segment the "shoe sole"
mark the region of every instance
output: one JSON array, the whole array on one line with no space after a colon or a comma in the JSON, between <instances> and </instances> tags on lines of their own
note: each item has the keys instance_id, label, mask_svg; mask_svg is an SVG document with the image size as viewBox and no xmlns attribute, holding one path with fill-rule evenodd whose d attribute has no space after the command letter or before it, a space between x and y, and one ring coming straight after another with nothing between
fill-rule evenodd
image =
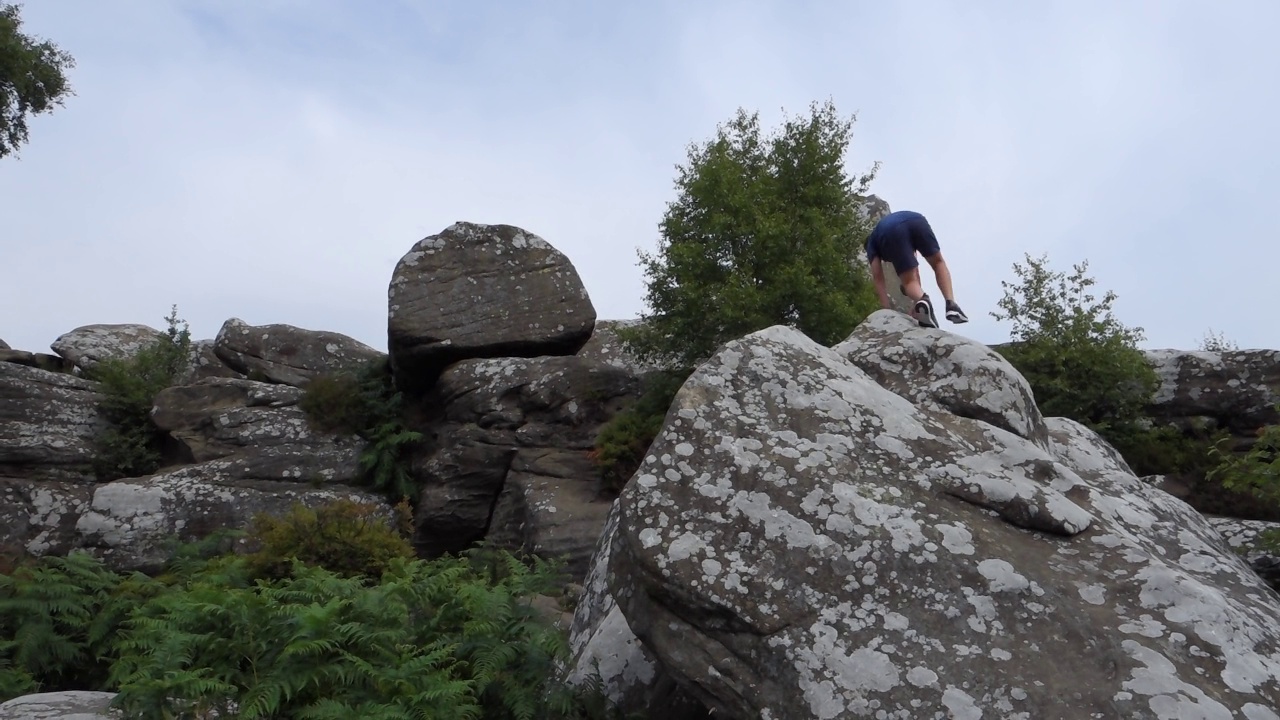
<instances>
[{"instance_id":1,"label":"shoe sole","mask_svg":"<svg viewBox=\"0 0 1280 720\"><path fill-rule=\"evenodd\" d=\"M939 326L935 315L930 304L924 301L918 302L913 310L913 316L921 327L934 328L938 328ZM925 312L925 320L918 317L922 306Z\"/></svg>"},{"instance_id":2,"label":"shoe sole","mask_svg":"<svg viewBox=\"0 0 1280 720\"><path fill-rule=\"evenodd\" d=\"M946 319L951 322L957 324L962 324L967 322L970 320L964 314L949 312L946 315Z\"/></svg>"}]
</instances>

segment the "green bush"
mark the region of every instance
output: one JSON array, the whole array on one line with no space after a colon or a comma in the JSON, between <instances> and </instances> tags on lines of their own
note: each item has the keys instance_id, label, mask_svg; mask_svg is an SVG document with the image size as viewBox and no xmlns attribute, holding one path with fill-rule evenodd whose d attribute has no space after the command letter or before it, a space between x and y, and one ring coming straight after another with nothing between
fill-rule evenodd
<instances>
[{"instance_id":1,"label":"green bush","mask_svg":"<svg viewBox=\"0 0 1280 720\"><path fill-rule=\"evenodd\" d=\"M1270 502L1280 503L1280 425L1270 425L1261 429L1257 438L1246 453L1236 454L1228 447L1229 438L1223 439L1213 447L1211 453L1217 464L1208 473L1208 479L1218 481L1228 490L1243 491Z\"/></svg>"},{"instance_id":2,"label":"green bush","mask_svg":"<svg viewBox=\"0 0 1280 720\"><path fill-rule=\"evenodd\" d=\"M788 117L774 133L763 133L758 115L741 110L707 142L690 146L686 163L678 168L676 195L661 221L657 253L640 255L647 285L645 322L618 332L637 357L671 367L697 364L725 342L779 323L795 327L818 342L829 345L844 339L879 304L864 257L863 243L871 229L858 212L859 194L866 192L877 169L855 179L845 171L855 117L841 117L831 102L812 105L808 116Z\"/></svg>"},{"instance_id":3,"label":"green bush","mask_svg":"<svg viewBox=\"0 0 1280 720\"><path fill-rule=\"evenodd\" d=\"M107 427L97 440L93 470L100 481L151 474L160 469L165 435L152 422L151 413L156 395L176 382L187 369L190 361L190 336L186 323L178 319L175 306L166 319L168 326L165 336L144 347L131 357L105 360L94 365L85 375L100 384L101 399L98 410L107 423Z\"/></svg>"},{"instance_id":4,"label":"green bush","mask_svg":"<svg viewBox=\"0 0 1280 720\"><path fill-rule=\"evenodd\" d=\"M311 426L322 431L355 434L368 443L359 458L362 481L367 485L386 494L393 502L408 498L415 503L420 489L413 477L410 467L411 450L422 438L422 434L406 426L403 395L395 388L387 359L381 358L352 371L336 373L315 378L306 387L299 405L306 415Z\"/></svg>"},{"instance_id":5,"label":"green bush","mask_svg":"<svg viewBox=\"0 0 1280 720\"><path fill-rule=\"evenodd\" d=\"M377 507L343 499L312 509L298 503L288 514L278 517L263 513L253 517L245 541L257 550L247 557L250 568L255 576L281 578L293 570L295 559L309 566L318 566L343 577L380 577L393 558L413 558L414 550L405 537L403 512L399 518L401 529L393 528Z\"/></svg>"},{"instance_id":6,"label":"green bush","mask_svg":"<svg viewBox=\"0 0 1280 720\"><path fill-rule=\"evenodd\" d=\"M1127 327L1111 314L1116 295L1109 291L1099 299L1088 290L1097 282L1086 274L1087 262L1075 265L1071 274L1049 270L1047 258L1026 256L1027 265L1013 264L1018 283L1002 282L1005 295L998 303L1000 311L990 313L995 319L1012 321L1011 343L996 349L1029 381L1038 406L1044 415L1071 418L1095 430L1124 453L1122 446L1130 449L1169 442L1169 436L1151 436L1146 428L1145 411L1159 385L1158 376L1137 345L1143 338L1142 327Z\"/></svg>"},{"instance_id":7,"label":"green bush","mask_svg":"<svg viewBox=\"0 0 1280 720\"><path fill-rule=\"evenodd\" d=\"M621 411L602 426L595 441L592 456L599 470L606 489L615 493L620 492L642 462L651 444L661 430L667 413L676 394L692 371L687 369L678 371L664 371L652 373L646 377L641 393L633 405Z\"/></svg>"}]
</instances>

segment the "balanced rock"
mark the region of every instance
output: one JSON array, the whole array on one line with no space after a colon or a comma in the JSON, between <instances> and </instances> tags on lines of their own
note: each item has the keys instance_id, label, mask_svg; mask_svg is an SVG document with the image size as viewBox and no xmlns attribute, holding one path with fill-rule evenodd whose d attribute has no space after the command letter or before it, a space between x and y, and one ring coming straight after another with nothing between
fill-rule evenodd
<instances>
[{"instance_id":1,"label":"balanced rock","mask_svg":"<svg viewBox=\"0 0 1280 720\"><path fill-rule=\"evenodd\" d=\"M902 398L836 352L789 328L773 327L727 344L686 381L645 461L619 498L619 519L609 558L612 597L647 652L681 685L720 716L775 718L1176 718L1280 719L1280 600L1191 507L1135 478L1097 435L1070 420L1046 419L1047 447L990 423L954 414L941 402L959 388L937 389L932 399ZM943 330L928 331L938 342L954 343ZM1009 376L1004 394L1013 397L1019 380Z\"/></svg>"},{"instance_id":2,"label":"balanced rock","mask_svg":"<svg viewBox=\"0 0 1280 720\"><path fill-rule=\"evenodd\" d=\"M538 236L514 226L459 222L418 242L397 264L389 288L389 348L398 384L406 388L425 389L431 385L443 369L456 361L473 358L573 355L591 336L596 314L577 271L567 257Z\"/></svg>"},{"instance_id":3,"label":"balanced rock","mask_svg":"<svg viewBox=\"0 0 1280 720\"><path fill-rule=\"evenodd\" d=\"M51 345L51 349L81 369L88 369L102 360L129 358L143 348L165 337L159 330L142 324L94 324L80 327L58 337Z\"/></svg>"},{"instance_id":4,"label":"balanced rock","mask_svg":"<svg viewBox=\"0 0 1280 720\"><path fill-rule=\"evenodd\" d=\"M228 367L253 379L302 387L316 376L356 368L363 363L382 357L383 353L348 336L333 332L308 330L285 324L251 326L236 317L224 322L214 342L214 352Z\"/></svg>"}]
</instances>

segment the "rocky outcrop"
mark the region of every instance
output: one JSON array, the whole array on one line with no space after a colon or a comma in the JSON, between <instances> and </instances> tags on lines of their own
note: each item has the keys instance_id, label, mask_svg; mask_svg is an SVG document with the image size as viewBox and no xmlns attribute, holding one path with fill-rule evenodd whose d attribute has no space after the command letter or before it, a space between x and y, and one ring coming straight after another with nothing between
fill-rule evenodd
<instances>
[{"instance_id":1,"label":"rocky outcrop","mask_svg":"<svg viewBox=\"0 0 1280 720\"><path fill-rule=\"evenodd\" d=\"M0 339L0 350L7 350L11 349L9 345L2 339Z\"/></svg>"},{"instance_id":2,"label":"rocky outcrop","mask_svg":"<svg viewBox=\"0 0 1280 720\"><path fill-rule=\"evenodd\" d=\"M382 496L340 484L318 486L293 480L287 470L288 458L274 458L284 465L263 470L261 455L227 459L183 467L145 478L122 480L95 486L88 509L78 518L76 529L80 544L102 558L109 567L119 571L157 571L170 556L175 542L192 542L224 529L244 529L258 513L282 515L298 503L311 507L342 499L381 506L390 520L391 510ZM304 457L294 456L299 475ZM287 480L267 479L263 476L291 478Z\"/></svg>"},{"instance_id":3,"label":"rocky outcrop","mask_svg":"<svg viewBox=\"0 0 1280 720\"><path fill-rule=\"evenodd\" d=\"M729 343L687 380L645 462L619 498L619 520L609 561L613 597L632 631L672 678L721 716L775 718L916 717L1222 717L1275 718L1280 698L1280 600L1196 511L1135 478L1096 435L1069 420L1047 419L1048 448L986 422L953 414L942 401L955 386L914 402L891 392L834 350L819 346L795 331L777 326ZM952 353L959 352L943 330L929 330ZM1013 397L1019 382L1010 376L1003 394Z\"/></svg>"},{"instance_id":4,"label":"rocky outcrop","mask_svg":"<svg viewBox=\"0 0 1280 720\"><path fill-rule=\"evenodd\" d=\"M76 532L76 524L91 502L94 486L91 482L62 482L0 477L0 554L11 553L13 559L25 556L64 555L80 546L80 539Z\"/></svg>"},{"instance_id":5,"label":"rocky outcrop","mask_svg":"<svg viewBox=\"0 0 1280 720\"><path fill-rule=\"evenodd\" d=\"M215 348L215 340L207 340L192 341L188 367L185 373L179 380L179 384L189 384L210 378L245 378L244 374L236 371L228 366L217 356Z\"/></svg>"},{"instance_id":6,"label":"rocky outcrop","mask_svg":"<svg viewBox=\"0 0 1280 720\"><path fill-rule=\"evenodd\" d=\"M96 408L100 397L95 383L64 373L52 372L14 363L0 363L0 474L19 478L61 480L82 478L89 473L94 454L94 442L104 426Z\"/></svg>"},{"instance_id":7,"label":"rocky outcrop","mask_svg":"<svg viewBox=\"0 0 1280 720\"><path fill-rule=\"evenodd\" d=\"M81 369L88 369L104 359L123 359L134 355L143 348L165 337L164 333L154 328L139 324L94 324L77 328L60 336L51 344L51 348L59 355Z\"/></svg>"},{"instance_id":8,"label":"rocky outcrop","mask_svg":"<svg viewBox=\"0 0 1280 720\"><path fill-rule=\"evenodd\" d=\"M597 315L572 262L543 239L518 227L459 222L417 243L397 264L389 288L389 350L398 383L407 388L424 391L448 365L465 359L503 357L529 357L575 354L589 338Z\"/></svg>"},{"instance_id":9,"label":"rocky outcrop","mask_svg":"<svg viewBox=\"0 0 1280 720\"><path fill-rule=\"evenodd\" d=\"M618 334L618 330L640 326L641 320L603 320L597 322L590 338L577 354L580 357L596 361L639 375L661 369L657 365L642 361L629 351Z\"/></svg>"},{"instance_id":10,"label":"rocky outcrop","mask_svg":"<svg viewBox=\"0 0 1280 720\"><path fill-rule=\"evenodd\" d=\"M0 703L0 720L120 720L124 715L110 708L110 704L116 693L87 691L64 691L33 694L19 697Z\"/></svg>"},{"instance_id":11,"label":"rocky outcrop","mask_svg":"<svg viewBox=\"0 0 1280 720\"><path fill-rule=\"evenodd\" d=\"M1255 521L1221 517L1209 517L1208 522L1221 533L1229 546L1244 558L1254 570L1276 591L1280 592L1280 556L1273 537L1269 543L1265 535L1269 533L1280 538L1280 522Z\"/></svg>"},{"instance_id":12,"label":"rocky outcrop","mask_svg":"<svg viewBox=\"0 0 1280 720\"><path fill-rule=\"evenodd\" d=\"M383 353L340 333L307 330L286 324L251 326L236 317L224 322L214 342L214 352L228 367L253 379L301 387L318 375L353 369L364 363L381 358Z\"/></svg>"},{"instance_id":13,"label":"rocky outcrop","mask_svg":"<svg viewBox=\"0 0 1280 720\"><path fill-rule=\"evenodd\" d=\"M0 363L7 363L30 367L51 372L66 373L76 373L76 367L69 361L59 356L43 353L34 353L20 350L0 349Z\"/></svg>"},{"instance_id":14,"label":"rocky outcrop","mask_svg":"<svg viewBox=\"0 0 1280 720\"><path fill-rule=\"evenodd\" d=\"M634 373L586 358L568 356L472 360L457 363L442 375L431 399L444 409L437 451L419 462L414 473L426 483L416 512L417 545L429 554L459 550L484 537L504 545L569 558L570 571L581 579L611 499L601 494L599 474L589 456L599 427L635 396L640 384Z\"/></svg>"},{"instance_id":15,"label":"rocky outcrop","mask_svg":"<svg viewBox=\"0 0 1280 720\"><path fill-rule=\"evenodd\" d=\"M1215 352L1193 352L1167 350L1147 350L1145 355L1159 375L1160 385L1149 411L1154 418L1197 429L1221 427L1248 436L1259 427L1280 422L1280 413L1276 407L1280 402L1280 350L1242 350Z\"/></svg>"}]
</instances>

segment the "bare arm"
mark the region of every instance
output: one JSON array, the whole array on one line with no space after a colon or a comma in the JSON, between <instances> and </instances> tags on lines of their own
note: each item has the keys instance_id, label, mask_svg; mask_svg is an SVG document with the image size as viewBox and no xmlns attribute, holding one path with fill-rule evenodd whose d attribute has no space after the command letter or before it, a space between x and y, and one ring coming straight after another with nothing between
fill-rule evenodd
<instances>
[{"instance_id":1,"label":"bare arm","mask_svg":"<svg viewBox=\"0 0 1280 720\"><path fill-rule=\"evenodd\" d=\"M870 265L871 272L875 288L881 304L882 308L889 309L892 307L890 299L887 292L883 266L880 258L876 257L871 260Z\"/></svg>"}]
</instances>

